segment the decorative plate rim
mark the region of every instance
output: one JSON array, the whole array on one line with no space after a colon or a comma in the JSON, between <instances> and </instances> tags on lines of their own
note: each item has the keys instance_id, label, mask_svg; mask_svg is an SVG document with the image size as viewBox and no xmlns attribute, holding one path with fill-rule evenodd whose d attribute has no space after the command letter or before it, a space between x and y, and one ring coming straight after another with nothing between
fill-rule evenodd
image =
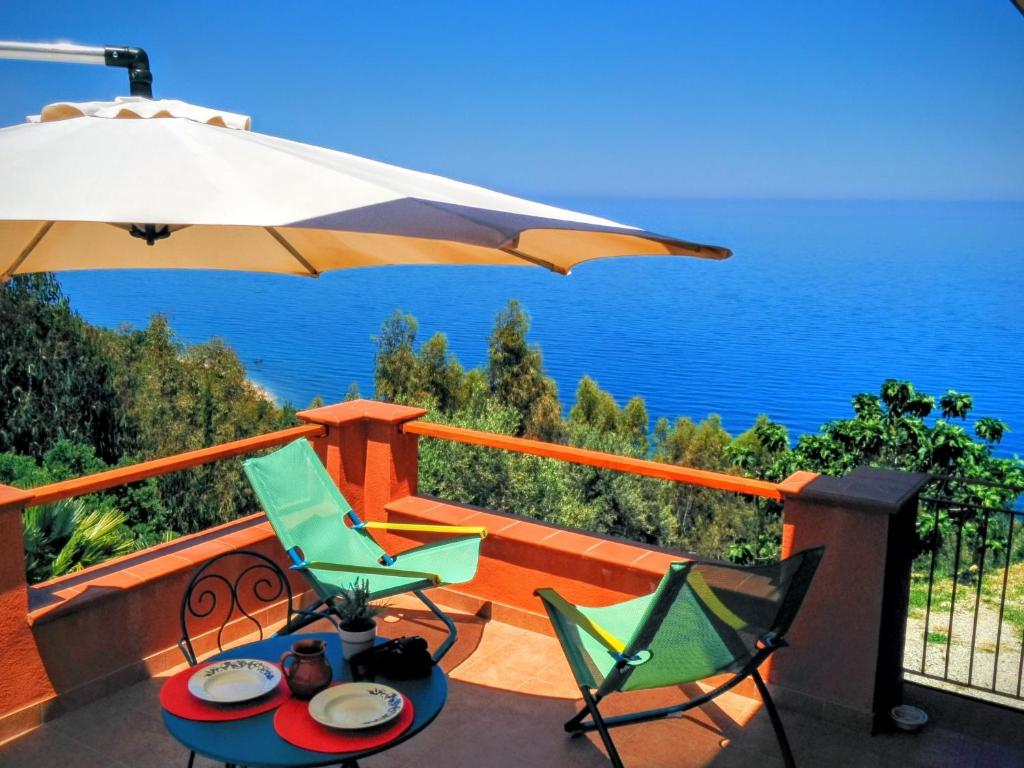
<instances>
[{"instance_id":1,"label":"decorative plate rim","mask_svg":"<svg viewBox=\"0 0 1024 768\"><path fill-rule=\"evenodd\" d=\"M404 696L397 690L390 686L384 684L372 682L350 682L328 687L314 696L310 701L307 708L310 715L315 721L329 728L343 730L361 730L380 726L390 722L400 715L405 706ZM341 724L326 717L321 717L318 710L327 708L325 701L347 693L353 693L358 690L362 690L368 696L378 695L390 699L396 700L397 704L392 711L388 711L378 718L373 720L354 724Z\"/></svg>"},{"instance_id":2,"label":"decorative plate rim","mask_svg":"<svg viewBox=\"0 0 1024 768\"><path fill-rule=\"evenodd\" d=\"M242 658L238 659L225 659L211 663L195 671L189 678L187 687L190 693L197 698L210 703L225 704L239 703L252 700L260 697L275 689L281 680L281 671L277 665L262 659ZM205 689L204 681L220 672L247 668L251 669L257 667L263 681L262 688L251 694L240 697L227 697L212 695Z\"/></svg>"}]
</instances>

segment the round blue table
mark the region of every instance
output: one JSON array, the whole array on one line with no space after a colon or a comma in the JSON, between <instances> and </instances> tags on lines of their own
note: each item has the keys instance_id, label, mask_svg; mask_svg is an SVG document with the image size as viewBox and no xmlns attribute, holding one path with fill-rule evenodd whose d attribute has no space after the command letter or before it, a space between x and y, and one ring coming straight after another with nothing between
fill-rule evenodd
<instances>
[{"instance_id":1,"label":"round blue table","mask_svg":"<svg viewBox=\"0 0 1024 768\"><path fill-rule=\"evenodd\" d=\"M330 753L310 751L290 744L277 735L273 724L274 710L252 717L228 722L204 722L184 719L163 711L164 723L170 733L186 747L219 762L256 768L298 768L341 764L355 768L358 759L386 750L412 737L432 722L443 708L447 694L446 674L435 665L429 678L395 681L379 675L377 681L390 685L405 694L413 702L414 720L410 727L396 739L382 746L360 752ZM298 639L321 639L327 642L327 656L333 670L333 683L352 680L349 664L342 659L339 637L332 633L274 636L262 641L233 648L210 659L255 658L277 663L280 657Z\"/></svg>"}]
</instances>

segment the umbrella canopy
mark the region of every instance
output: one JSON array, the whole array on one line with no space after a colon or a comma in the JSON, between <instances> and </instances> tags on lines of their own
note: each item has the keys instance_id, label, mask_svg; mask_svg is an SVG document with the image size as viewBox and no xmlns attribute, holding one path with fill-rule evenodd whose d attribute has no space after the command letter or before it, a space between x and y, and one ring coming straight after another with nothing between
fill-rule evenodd
<instances>
[{"instance_id":1,"label":"umbrella canopy","mask_svg":"<svg viewBox=\"0 0 1024 768\"><path fill-rule=\"evenodd\" d=\"M722 260L731 254L727 249L678 240L600 218L529 201L440 177L250 131L249 118L179 102L123 97L113 102L51 104L26 124L0 129L0 279L31 272L85 269L140 268L228 269L315 276L330 269L399 264L539 265L564 274L583 260L622 255L685 255Z\"/></svg>"}]
</instances>

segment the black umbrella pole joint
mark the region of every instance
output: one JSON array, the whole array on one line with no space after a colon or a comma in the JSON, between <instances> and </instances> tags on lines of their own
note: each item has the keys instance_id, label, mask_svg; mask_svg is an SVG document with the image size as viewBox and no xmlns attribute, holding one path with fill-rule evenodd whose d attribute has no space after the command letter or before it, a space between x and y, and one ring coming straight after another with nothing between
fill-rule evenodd
<instances>
[{"instance_id":1,"label":"black umbrella pole joint","mask_svg":"<svg viewBox=\"0 0 1024 768\"><path fill-rule=\"evenodd\" d=\"M131 95L152 99L152 85L153 77L150 69L148 55L143 49L135 47L120 47L106 46L104 50L104 57L106 66L128 68Z\"/></svg>"},{"instance_id":2,"label":"black umbrella pole joint","mask_svg":"<svg viewBox=\"0 0 1024 768\"><path fill-rule=\"evenodd\" d=\"M0 59L8 59L70 63L93 64L124 68L128 70L131 95L152 99L152 74L147 53L142 48L119 46L89 46L66 43L30 43L14 41L0 41Z\"/></svg>"}]
</instances>

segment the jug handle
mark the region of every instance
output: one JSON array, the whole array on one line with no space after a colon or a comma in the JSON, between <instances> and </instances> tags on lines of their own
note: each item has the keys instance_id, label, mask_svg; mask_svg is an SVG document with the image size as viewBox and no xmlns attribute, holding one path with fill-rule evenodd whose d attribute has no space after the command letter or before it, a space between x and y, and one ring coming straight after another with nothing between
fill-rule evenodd
<instances>
[{"instance_id":1,"label":"jug handle","mask_svg":"<svg viewBox=\"0 0 1024 768\"><path fill-rule=\"evenodd\" d=\"M294 651L288 650L280 657L279 664L285 677L288 677L288 668L286 665L287 660L297 657Z\"/></svg>"}]
</instances>

